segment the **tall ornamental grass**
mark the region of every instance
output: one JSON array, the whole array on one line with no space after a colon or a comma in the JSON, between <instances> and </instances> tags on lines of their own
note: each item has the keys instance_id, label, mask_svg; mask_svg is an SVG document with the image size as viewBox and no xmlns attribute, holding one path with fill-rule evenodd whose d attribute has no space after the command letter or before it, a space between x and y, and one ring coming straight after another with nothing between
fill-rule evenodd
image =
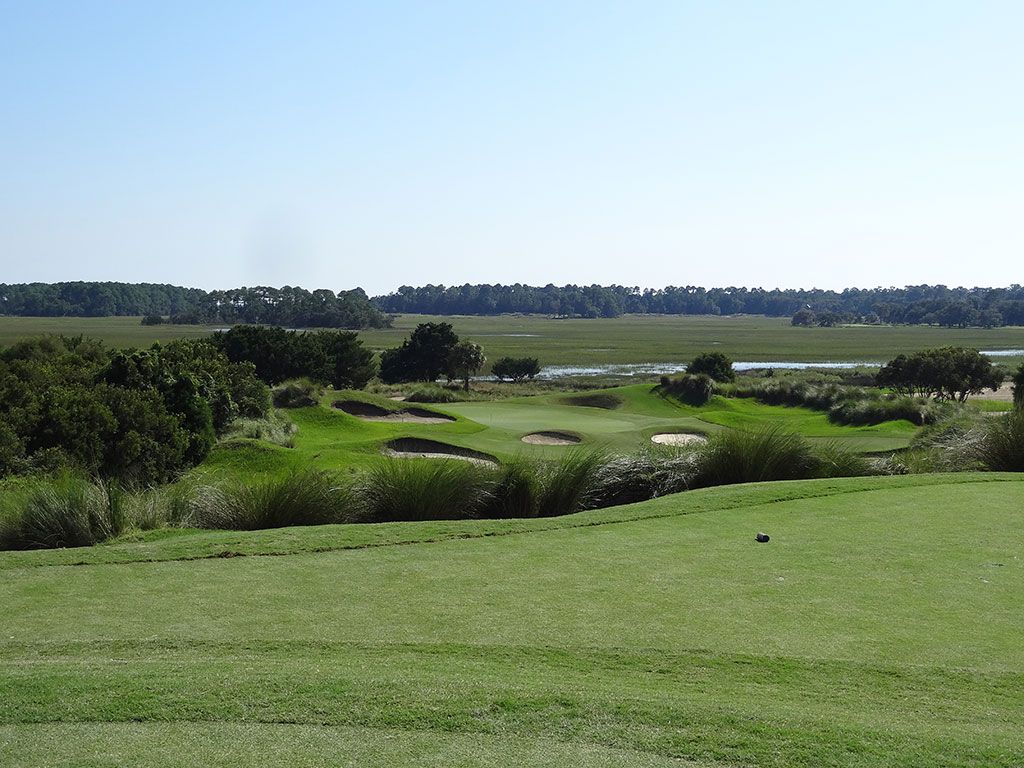
<instances>
[{"instance_id":1,"label":"tall ornamental grass","mask_svg":"<svg viewBox=\"0 0 1024 768\"><path fill-rule=\"evenodd\" d=\"M985 468L992 471L1024 472L1024 410L1016 409L1004 417L993 419L987 424L982 437L977 443L975 449L977 457Z\"/></svg>"},{"instance_id":2,"label":"tall ornamental grass","mask_svg":"<svg viewBox=\"0 0 1024 768\"><path fill-rule=\"evenodd\" d=\"M201 486L190 489L189 493L176 501L185 508L182 512L193 527L240 530L250 530L347 522L355 519L358 513L357 493L349 481L334 473L310 469L305 469L251 483Z\"/></svg>"},{"instance_id":3,"label":"tall ornamental grass","mask_svg":"<svg viewBox=\"0 0 1024 768\"><path fill-rule=\"evenodd\" d=\"M3 524L0 528L0 546L7 549L26 549L91 546L121 534L127 525L125 495L116 485L91 481L83 477L68 473L34 483L6 505Z\"/></svg>"},{"instance_id":4,"label":"tall ornamental grass","mask_svg":"<svg viewBox=\"0 0 1024 768\"><path fill-rule=\"evenodd\" d=\"M388 458L379 460L361 480L359 493L361 504L359 520L369 522L413 521L454 519L478 516L492 499L495 485L493 471L472 462L456 459L429 460Z\"/></svg>"}]
</instances>

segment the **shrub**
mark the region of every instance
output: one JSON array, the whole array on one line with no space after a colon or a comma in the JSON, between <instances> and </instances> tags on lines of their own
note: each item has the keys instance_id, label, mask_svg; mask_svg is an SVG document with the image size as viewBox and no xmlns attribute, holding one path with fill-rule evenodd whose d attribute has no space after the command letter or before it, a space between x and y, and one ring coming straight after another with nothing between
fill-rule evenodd
<instances>
[{"instance_id":1,"label":"shrub","mask_svg":"<svg viewBox=\"0 0 1024 768\"><path fill-rule=\"evenodd\" d=\"M706 404L717 391L715 381L709 376L703 373L695 374L688 373L676 379L670 380L667 386L661 387L663 394L670 395L691 406L700 406Z\"/></svg>"},{"instance_id":2,"label":"shrub","mask_svg":"<svg viewBox=\"0 0 1024 768\"><path fill-rule=\"evenodd\" d=\"M538 359L529 357L515 358L506 356L499 359L493 364L491 370L494 376L501 380L509 380L513 382L520 382L526 379L532 379L540 373L541 367Z\"/></svg>"},{"instance_id":3,"label":"shrub","mask_svg":"<svg viewBox=\"0 0 1024 768\"><path fill-rule=\"evenodd\" d=\"M1006 416L992 420L985 426L982 438L976 445L976 453L982 465L988 470L1016 472L1024 471L1024 410L1016 409Z\"/></svg>"},{"instance_id":4,"label":"shrub","mask_svg":"<svg viewBox=\"0 0 1024 768\"><path fill-rule=\"evenodd\" d=\"M700 353L687 367L687 373L693 375L703 374L718 382L734 382L735 376L731 359L721 352Z\"/></svg>"},{"instance_id":5,"label":"shrub","mask_svg":"<svg viewBox=\"0 0 1024 768\"><path fill-rule=\"evenodd\" d=\"M255 483L193 489L187 502L190 522L199 527L238 530L252 530L304 525L316 525L352 521L357 515L357 497L351 485L335 474L319 470L305 469Z\"/></svg>"},{"instance_id":6,"label":"shrub","mask_svg":"<svg viewBox=\"0 0 1024 768\"><path fill-rule=\"evenodd\" d=\"M123 493L115 486L99 482L93 482L79 475L63 474L54 478L33 483L14 503L3 530L2 548L30 549L90 546L118 535L125 528L126 522Z\"/></svg>"},{"instance_id":7,"label":"shrub","mask_svg":"<svg viewBox=\"0 0 1024 768\"><path fill-rule=\"evenodd\" d=\"M410 402L427 403L447 403L456 402L460 400L459 394L447 388L433 384L423 384L412 389L406 397L406 401Z\"/></svg>"},{"instance_id":8,"label":"shrub","mask_svg":"<svg viewBox=\"0 0 1024 768\"><path fill-rule=\"evenodd\" d=\"M1021 364L1017 369L1012 376L1013 385L1012 389L1013 395L1013 401L1015 409L1024 409L1024 364Z\"/></svg>"},{"instance_id":9,"label":"shrub","mask_svg":"<svg viewBox=\"0 0 1024 768\"><path fill-rule=\"evenodd\" d=\"M492 499L495 482L494 471L471 462L455 459L440 460L398 459L379 459L360 482L360 494L363 504L360 520L368 522L406 521L457 519L477 516Z\"/></svg>"},{"instance_id":10,"label":"shrub","mask_svg":"<svg viewBox=\"0 0 1024 768\"><path fill-rule=\"evenodd\" d=\"M274 414L262 419L239 419L234 422L225 435L225 439L244 438L260 440L287 448L294 448L294 436L298 429L296 425L287 418L279 414Z\"/></svg>"},{"instance_id":11,"label":"shrub","mask_svg":"<svg viewBox=\"0 0 1024 768\"><path fill-rule=\"evenodd\" d=\"M272 401L274 406L278 408L300 408L314 406L318 404L323 393L323 387L307 378L301 378L282 383L272 388Z\"/></svg>"}]
</instances>

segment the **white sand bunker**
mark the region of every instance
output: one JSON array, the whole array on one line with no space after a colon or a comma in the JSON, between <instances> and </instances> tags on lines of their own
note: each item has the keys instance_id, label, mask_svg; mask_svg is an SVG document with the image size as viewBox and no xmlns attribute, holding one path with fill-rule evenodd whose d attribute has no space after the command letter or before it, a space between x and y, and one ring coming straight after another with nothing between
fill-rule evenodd
<instances>
[{"instance_id":1,"label":"white sand bunker","mask_svg":"<svg viewBox=\"0 0 1024 768\"><path fill-rule=\"evenodd\" d=\"M399 438L390 441L384 446L383 454L398 458L456 459L484 466L496 466L498 463L496 459L488 454L431 440L416 438Z\"/></svg>"},{"instance_id":2,"label":"white sand bunker","mask_svg":"<svg viewBox=\"0 0 1024 768\"><path fill-rule=\"evenodd\" d=\"M676 446L687 445L706 442L707 438L703 435L690 433L662 433L651 436L651 442L658 444Z\"/></svg>"},{"instance_id":3,"label":"white sand bunker","mask_svg":"<svg viewBox=\"0 0 1024 768\"><path fill-rule=\"evenodd\" d=\"M431 424L441 424L455 421L454 417L420 408L408 408L400 410L389 410L373 404L359 401L342 401L332 404L338 409L348 414L367 421Z\"/></svg>"},{"instance_id":4,"label":"white sand bunker","mask_svg":"<svg viewBox=\"0 0 1024 768\"><path fill-rule=\"evenodd\" d=\"M525 435L520 439L525 443L537 445L561 446L574 445L581 443L581 438L570 433L554 431L542 431Z\"/></svg>"}]
</instances>

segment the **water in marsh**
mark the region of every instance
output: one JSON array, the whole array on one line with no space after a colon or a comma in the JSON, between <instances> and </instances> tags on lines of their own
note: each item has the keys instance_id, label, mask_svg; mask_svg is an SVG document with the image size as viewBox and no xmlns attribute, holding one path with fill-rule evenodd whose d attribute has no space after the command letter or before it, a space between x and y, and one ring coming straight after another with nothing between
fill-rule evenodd
<instances>
[{"instance_id":1,"label":"water in marsh","mask_svg":"<svg viewBox=\"0 0 1024 768\"><path fill-rule=\"evenodd\" d=\"M620 376L627 377L676 374L686 371L686 362L668 363L611 364L584 366L548 366L543 368L537 378L550 380L571 377L594 376ZM747 371L759 369L801 370L808 369L837 369L878 368L883 364L878 361L739 361L732 364L736 371ZM1024 349L1005 349L1003 350L983 350L982 354L992 357L1015 357L1024 356Z\"/></svg>"}]
</instances>

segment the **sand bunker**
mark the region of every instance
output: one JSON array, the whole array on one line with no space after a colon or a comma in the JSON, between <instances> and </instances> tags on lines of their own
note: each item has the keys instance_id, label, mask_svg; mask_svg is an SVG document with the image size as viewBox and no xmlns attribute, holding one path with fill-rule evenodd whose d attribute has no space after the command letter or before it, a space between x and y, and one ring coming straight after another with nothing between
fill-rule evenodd
<instances>
[{"instance_id":1,"label":"sand bunker","mask_svg":"<svg viewBox=\"0 0 1024 768\"><path fill-rule=\"evenodd\" d=\"M371 421L431 424L441 424L455 421L454 417L420 408L410 408L399 410L389 410L373 404L359 401L343 401L334 403L334 407L348 414L364 420Z\"/></svg>"},{"instance_id":2,"label":"sand bunker","mask_svg":"<svg viewBox=\"0 0 1024 768\"><path fill-rule=\"evenodd\" d=\"M651 436L651 441L657 444L677 446L694 444L706 442L707 438L703 435L690 433L662 433Z\"/></svg>"},{"instance_id":3,"label":"sand bunker","mask_svg":"<svg viewBox=\"0 0 1024 768\"><path fill-rule=\"evenodd\" d=\"M522 442L537 445L543 445L562 446L579 444L582 440L577 436L569 433L554 431L542 431L525 435L521 438Z\"/></svg>"},{"instance_id":4,"label":"sand bunker","mask_svg":"<svg viewBox=\"0 0 1024 768\"><path fill-rule=\"evenodd\" d=\"M494 457L485 453L426 439L414 438L397 438L386 443L383 452L387 455L400 458L425 458L456 459L470 462L481 465L494 466L498 463Z\"/></svg>"}]
</instances>

